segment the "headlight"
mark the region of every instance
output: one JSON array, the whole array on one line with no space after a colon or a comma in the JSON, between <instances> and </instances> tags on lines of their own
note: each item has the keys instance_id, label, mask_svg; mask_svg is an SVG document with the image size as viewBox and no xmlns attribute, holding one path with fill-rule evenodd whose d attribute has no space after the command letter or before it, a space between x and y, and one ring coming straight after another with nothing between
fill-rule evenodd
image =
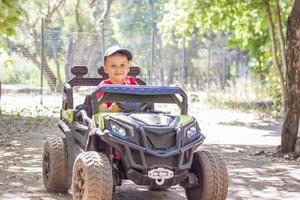
<instances>
[{"instance_id":1,"label":"headlight","mask_svg":"<svg viewBox=\"0 0 300 200\"><path fill-rule=\"evenodd\" d=\"M197 132L196 125L194 125L188 129L186 133L186 134L188 138L192 138Z\"/></svg>"},{"instance_id":2,"label":"headlight","mask_svg":"<svg viewBox=\"0 0 300 200\"><path fill-rule=\"evenodd\" d=\"M126 135L126 130L117 124L111 121L110 120L110 125L112 129L112 131L120 136L125 137Z\"/></svg>"}]
</instances>

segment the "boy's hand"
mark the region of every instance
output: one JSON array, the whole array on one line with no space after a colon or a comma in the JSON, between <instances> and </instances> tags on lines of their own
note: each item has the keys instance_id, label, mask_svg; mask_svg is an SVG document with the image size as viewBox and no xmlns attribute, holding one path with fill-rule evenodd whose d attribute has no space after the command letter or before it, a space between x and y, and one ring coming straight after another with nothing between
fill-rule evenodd
<instances>
[{"instance_id":1,"label":"boy's hand","mask_svg":"<svg viewBox=\"0 0 300 200\"><path fill-rule=\"evenodd\" d=\"M108 108L108 112L121 112L121 108L116 104L114 103Z\"/></svg>"}]
</instances>

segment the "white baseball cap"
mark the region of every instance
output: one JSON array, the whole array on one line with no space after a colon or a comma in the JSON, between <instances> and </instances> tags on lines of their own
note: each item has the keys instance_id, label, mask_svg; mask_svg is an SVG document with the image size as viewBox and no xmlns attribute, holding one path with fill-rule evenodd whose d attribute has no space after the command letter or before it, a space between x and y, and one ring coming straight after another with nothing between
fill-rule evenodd
<instances>
[{"instance_id":1,"label":"white baseball cap","mask_svg":"<svg viewBox=\"0 0 300 200\"><path fill-rule=\"evenodd\" d=\"M117 52L121 52L125 54L130 62L131 59L132 61L132 57L133 57L130 51L124 48L118 47L120 46L114 45L116 46L112 46L107 49L104 54L103 59L103 64L104 62L106 57L111 55Z\"/></svg>"}]
</instances>

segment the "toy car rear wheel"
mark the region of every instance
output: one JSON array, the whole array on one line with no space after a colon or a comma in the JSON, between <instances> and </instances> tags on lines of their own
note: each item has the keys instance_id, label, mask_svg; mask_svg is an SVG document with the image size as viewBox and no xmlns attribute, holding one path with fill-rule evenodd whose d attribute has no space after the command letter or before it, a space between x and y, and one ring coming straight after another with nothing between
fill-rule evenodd
<instances>
[{"instance_id":1,"label":"toy car rear wheel","mask_svg":"<svg viewBox=\"0 0 300 200\"><path fill-rule=\"evenodd\" d=\"M84 152L78 155L75 162L73 169L72 183L73 199L76 200L111 200L113 192L113 182L112 169L111 164L108 158L105 154L91 151L89 152Z\"/></svg>"},{"instance_id":2,"label":"toy car rear wheel","mask_svg":"<svg viewBox=\"0 0 300 200\"><path fill-rule=\"evenodd\" d=\"M151 186L150 185L149 190L156 191L164 191L168 190L171 186L163 186L153 185L155 186Z\"/></svg>"},{"instance_id":3,"label":"toy car rear wheel","mask_svg":"<svg viewBox=\"0 0 300 200\"><path fill-rule=\"evenodd\" d=\"M185 188L186 195L188 200L225 200L227 196L228 186L228 174L226 164L225 162L218 154L207 151L197 151L194 155L191 170L192 173L195 173L198 179L198 186L190 188Z\"/></svg>"},{"instance_id":4,"label":"toy car rear wheel","mask_svg":"<svg viewBox=\"0 0 300 200\"><path fill-rule=\"evenodd\" d=\"M68 169L67 162L68 164L67 155L67 149L66 145L65 140L64 138L56 137L58 138L48 139L46 142L44 146L43 157L43 169L42 167L43 179L44 185L47 191L51 192L60 193L66 193L70 187L71 182L69 177L68 176Z\"/></svg>"}]
</instances>

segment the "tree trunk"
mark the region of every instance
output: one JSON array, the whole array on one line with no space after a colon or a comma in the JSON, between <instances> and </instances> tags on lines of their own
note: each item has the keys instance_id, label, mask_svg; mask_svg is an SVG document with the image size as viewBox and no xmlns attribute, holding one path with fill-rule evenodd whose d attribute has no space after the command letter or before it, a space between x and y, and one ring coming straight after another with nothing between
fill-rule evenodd
<instances>
[{"instance_id":1,"label":"tree trunk","mask_svg":"<svg viewBox=\"0 0 300 200\"><path fill-rule=\"evenodd\" d=\"M2 93L1 80L1 74L0 77L0 116L2 113L1 109L2 111L1 106L1 99Z\"/></svg>"},{"instance_id":2,"label":"tree trunk","mask_svg":"<svg viewBox=\"0 0 300 200\"><path fill-rule=\"evenodd\" d=\"M45 77L52 92L57 91L57 79L56 77L50 68L48 64L47 58L44 55L43 58L43 74ZM42 66L40 65L36 65L40 68ZM39 63L38 61L37 63Z\"/></svg>"},{"instance_id":3,"label":"tree trunk","mask_svg":"<svg viewBox=\"0 0 300 200\"><path fill-rule=\"evenodd\" d=\"M287 108L281 133L281 152L286 153L294 151L295 146L296 142L300 111L300 0L295 0L290 16L288 17L287 30L287 87L287 98L285 103Z\"/></svg>"},{"instance_id":4,"label":"tree trunk","mask_svg":"<svg viewBox=\"0 0 300 200\"><path fill-rule=\"evenodd\" d=\"M45 57L44 56L44 61L43 72L46 79L51 90L51 91L55 91L57 89L56 86L56 78L54 74L50 68L47 61ZM11 45L16 48L22 54L28 59L34 63L38 68L39 70L41 66L41 65L39 61L37 59L25 46L18 44L14 44L13 42L9 42L9 45Z\"/></svg>"},{"instance_id":5,"label":"tree trunk","mask_svg":"<svg viewBox=\"0 0 300 200\"><path fill-rule=\"evenodd\" d=\"M164 69L161 65L160 70L160 84L164 86L165 85L164 74Z\"/></svg>"},{"instance_id":6,"label":"tree trunk","mask_svg":"<svg viewBox=\"0 0 300 200\"><path fill-rule=\"evenodd\" d=\"M287 112L286 111L285 102L284 104L286 97L286 88L285 79L280 65L279 62L277 54L278 51L277 50L275 34L274 28L270 6L268 1L265 2L265 3L267 15L267 19L269 30L269 34L271 41L272 48L273 64L275 65L278 76L280 80L280 84L282 99L283 113Z\"/></svg>"},{"instance_id":7,"label":"tree trunk","mask_svg":"<svg viewBox=\"0 0 300 200\"><path fill-rule=\"evenodd\" d=\"M76 61L76 54L80 52L77 50L82 48L82 44L81 39L84 39L82 34L81 33L83 30L82 25L80 19L80 0L77 0L75 11L75 15L77 28L78 36L79 39L74 39L72 36L69 40L69 44L67 52L67 60L65 66L65 76L66 80L68 80L72 77L70 71L70 69L79 61ZM101 42L99 38L100 34L93 39L92 44L88 49L84 62L89 67L90 67L96 64L95 56ZM98 21L97 25L97 32L101 33L100 32L106 21L109 15L110 10L113 0L106 0L102 3L104 4L104 9L99 20L95 19L95 21ZM78 63L83 63L82 60ZM96 3L94 1L95 5L96 7Z\"/></svg>"},{"instance_id":8,"label":"tree trunk","mask_svg":"<svg viewBox=\"0 0 300 200\"><path fill-rule=\"evenodd\" d=\"M58 57L57 52L55 45L52 43L51 42L51 47L53 54L54 60L56 67L57 78L58 82L58 86L60 87L62 83L62 81L60 73L60 68L59 57L58 59L59 55Z\"/></svg>"},{"instance_id":9,"label":"tree trunk","mask_svg":"<svg viewBox=\"0 0 300 200\"><path fill-rule=\"evenodd\" d=\"M14 48L21 54L26 58L31 61L34 65L40 69L41 65L39 61L37 59L36 55L35 55L29 51L29 49L25 47L25 46L21 44L17 44L7 39L8 45L9 46ZM55 91L57 89L56 86L56 78L54 74L50 68L47 61L45 57L44 58L44 64L43 69L44 75L46 79L51 90L51 91Z\"/></svg>"},{"instance_id":10,"label":"tree trunk","mask_svg":"<svg viewBox=\"0 0 300 200\"><path fill-rule=\"evenodd\" d=\"M275 8L276 17L278 33L279 34L279 38L281 53L283 68L283 72L286 76L287 61L286 60L286 53L285 46L286 48L285 39L283 35L283 30L281 22L281 13L280 9L279 2L277 2Z\"/></svg>"},{"instance_id":11,"label":"tree trunk","mask_svg":"<svg viewBox=\"0 0 300 200\"><path fill-rule=\"evenodd\" d=\"M66 61L67 59L65 66L65 80L68 81L71 77L71 70L70 70L71 68L74 64L74 59L76 48L75 42L73 41L74 39L75 38L71 37L70 36L69 41L67 53L67 57Z\"/></svg>"},{"instance_id":12,"label":"tree trunk","mask_svg":"<svg viewBox=\"0 0 300 200\"><path fill-rule=\"evenodd\" d=\"M167 86L171 86L169 85L173 84L174 79L174 75L175 67L174 59L172 59L171 66L171 68L169 70L167 80Z\"/></svg>"}]
</instances>

